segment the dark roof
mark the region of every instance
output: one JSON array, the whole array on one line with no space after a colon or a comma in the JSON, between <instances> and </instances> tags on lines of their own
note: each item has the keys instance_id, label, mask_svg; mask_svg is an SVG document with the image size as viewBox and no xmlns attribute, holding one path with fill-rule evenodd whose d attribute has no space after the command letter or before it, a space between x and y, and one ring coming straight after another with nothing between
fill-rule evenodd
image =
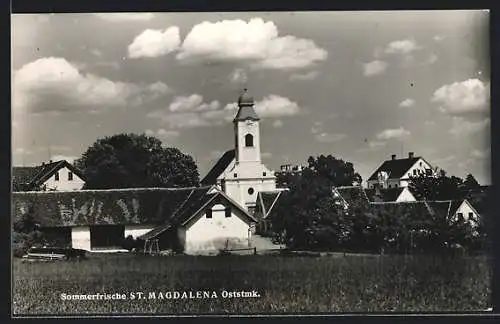
<instances>
[{"instance_id":1,"label":"dark roof","mask_svg":"<svg viewBox=\"0 0 500 324\"><path fill-rule=\"evenodd\" d=\"M256 121L260 120L260 119L252 106L240 106L234 121L254 120Z\"/></svg>"},{"instance_id":2,"label":"dark roof","mask_svg":"<svg viewBox=\"0 0 500 324\"><path fill-rule=\"evenodd\" d=\"M235 150L233 149L225 152L217 162L207 174L201 181L202 186L203 185L212 185L216 184L217 179L226 169L234 159L235 157Z\"/></svg>"},{"instance_id":3,"label":"dark roof","mask_svg":"<svg viewBox=\"0 0 500 324\"><path fill-rule=\"evenodd\" d=\"M406 187L399 187L395 188L392 188L380 189L380 197L376 197L376 190L374 189L365 189L365 192L369 200L373 202L378 201L382 201L387 202L396 201L399 196L405 188Z\"/></svg>"},{"instance_id":4,"label":"dark roof","mask_svg":"<svg viewBox=\"0 0 500 324\"><path fill-rule=\"evenodd\" d=\"M65 160L61 160L59 161L53 162L33 167L12 167L13 189L14 191L21 190L32 190L38 187L42 184L59 170L65 167L82 179L84 179L83 173L74 166Z\"/></svg>"},{"instance_id":5,"label":"dark roof","mask_svg":"<svg viewBox=\"0 0 500 324\"><path fill-rule=\"evenodd\" d=\"M405 174L421 157L412 157L414 158L397 159L391 160L387 160L370 176L368 180L378 180L378 173L384 171L388 173L390 179L397 178L402 178Z\"/></svg>"},{"instance_id":6,"label":"dark roof","mask_svg":"<svg viewBox=\"0 0 500 324\"><path fill-rule=\"evenodd\" d=\"M358 186L341 186L336 188L342 198L349 204L356 203L354 202L363 203L368 203L369 201L368 197L365 192L365 191L362 187Z\"/></svg>"},{"instance_id":7,"label":"dark roof","mask_svg":"<svg viewBox=\"0 0 500 324\"><path fill-rule=\"evenodd\" d=\"M394 215L399 215L402 217L413 217L416 219L424 220L429 219L430 216L436 215L439 211L432 208L431 204L427 202L423 201L414 201L410 202L370 202L370 211L375 214L380 212L385 213L389 212ZM445 204L442 205L445 207Z\"/></svg>"}]
</instances>

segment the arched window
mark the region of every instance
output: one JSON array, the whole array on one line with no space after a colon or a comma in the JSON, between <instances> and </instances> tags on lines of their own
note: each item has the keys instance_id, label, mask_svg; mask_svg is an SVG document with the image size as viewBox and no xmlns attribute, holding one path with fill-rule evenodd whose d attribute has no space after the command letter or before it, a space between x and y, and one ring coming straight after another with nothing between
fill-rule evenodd
<instances>
[{"instance_id":1,"label":"arched window","mask_svg":"<svg viewBox=\"0 0 500 324\"><path fill-rule=\"evenodd\" d=\"M245 146L248 147L253 147L253 136L251 134L247 134L246 136L245 134Z\"/></svg>"}]
</instances>

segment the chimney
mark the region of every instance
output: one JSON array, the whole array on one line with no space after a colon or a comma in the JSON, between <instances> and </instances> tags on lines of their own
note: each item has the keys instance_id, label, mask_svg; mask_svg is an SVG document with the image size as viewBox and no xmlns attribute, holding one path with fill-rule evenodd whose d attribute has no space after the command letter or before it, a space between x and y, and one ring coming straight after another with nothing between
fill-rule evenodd
<instances>
[{"instance_id":1,"label":"chimney","mask_svg":"<svg viewBox=\"0 0 500 324\"><path fill-rule=\"evenodd\" d=\"M414 152L410 152L409 151L408 156L410 159L414 157Z\"/></svg>"},{"instance_id":2,"label":"chimney","mask_svg":"<svg viewBox=\"0 0 500 324\"><path fill-rule=\"evenodd\" d=\"M394 160L396 159L396 154L392 154L394 155L391 155L391 159Z\"/></svg>"},{"instance_id":3,"label":"chimney","mask_svg":"<svg viewBox=\"0 0 500 324\"><path fill-rule=\"evenodd\" d=\"M51 163L53 163L53 160L48 161Z\"/></svg>"}]
</instances>

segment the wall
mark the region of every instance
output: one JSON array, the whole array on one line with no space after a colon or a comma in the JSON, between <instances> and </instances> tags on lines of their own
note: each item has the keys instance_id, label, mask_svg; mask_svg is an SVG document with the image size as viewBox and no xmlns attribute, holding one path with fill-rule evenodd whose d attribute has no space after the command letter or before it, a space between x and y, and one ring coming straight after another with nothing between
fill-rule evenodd
<instances>
[{"instance_id":1,"label":"wall","mask_svg":"<svg viewBox=\"0 0 500 324\"><path fill-rule=\"evenodd\" d=\"M396 202L412 201L416 201L416 200L412 193L410 192L408 188L405 188L401 193L397 199L396 198Z\"/></svg>"},{"instance_id":2,"label":"wall","mask_svg":"<svg viewBox=\"0 0 500 324\"><path fill-rule=\"evenodd\" d=\"M453 216L453 220L456 221L458 220L458 213L462 213L465 221L469 221L473 223L477 222L479 219L479 215L475 214L474 210L473 210L464 200ZM469 218L469 213L472 213L472 219Z\"/></svg>"},{"instance_id":3,"label":"wall","mask_svg":"<svg viewBox=\"0 0 500 324\"><path fill-rule=\"evenodd\" d=\"M45 182L47 190L52 189L64 191L67 190L81 190L84 184L84 181L77 176L77 175L73 173L73 180L68 180L68 172L72 172L68 168L64 167L58 171L59 175L59 181L55 181L55 174Z\"/></svg>"},{"instance_id":4,"label":"wall","mask_svg":"<svg viewBox=\"0 0 500 324\"><path fill-rule=\"evenodd\" d=\"M250 179L230 180L226 180L225 188L225 193L231 198L240 204L244 208L248 209L248 206L255 206L258 192L265 191L272 191L276 189L275 178L271 179ZM253 192L251 195L249 192L249 188L253 188Z\"/></svg>"},{"instance_id":5,"label":"wall","mask_svg":"<svg viewBox=\"0 0 500 324\"><path fill-rule=\"evenodd\" d=\"M124 236L125 238L129 236L130 235L132 235L134 239L150 231L157 226L149 225L126 225L125 228L124 232Z\"/></svg>"},{"instance_id":6,"label":"wall","mask_svg":"<svg viewBox=\"0 0 500 324\"><path fill-rule=\"evenodd\" d=\"M83 249L89 251L91 250L90 233L90 227L86 226L81 226L77 227L73 227L71 231L72 247L72 248L79 249Z\"/></svg>"},{"instance_id":7,"label":"wall","mask_svg":"<svg viewBox=\"0 0 500 324\"><path fill-rule=\"evenodd\" d=\"M228 248L248 248L249 232L250 226L235 214L240 212L232 209L231 217L225 217L225 205L219 204L212 207L212 218L206 218L206 212L197 221L186 228L185 235L185 242L184 249L186 254L196 254L217 253L219 249L223 249L226 244L226 240L229 240Z\"/></svg>"},{"instance_id":8,"label":"wall","mask_svg":"<svg viewBox=\"0 0 500 324\"><path fill-rule=\"evenodd\" d=\"M236 130L238 143L237 154L238 160L241 162L248 161L261 162L260 141L260 137L259 122L252 122L251 124L247 124L247 121L239 121L236 126ZM250 134L253 136L253 147L245 147L245 135Z\"/></svg>"}]
</instances>

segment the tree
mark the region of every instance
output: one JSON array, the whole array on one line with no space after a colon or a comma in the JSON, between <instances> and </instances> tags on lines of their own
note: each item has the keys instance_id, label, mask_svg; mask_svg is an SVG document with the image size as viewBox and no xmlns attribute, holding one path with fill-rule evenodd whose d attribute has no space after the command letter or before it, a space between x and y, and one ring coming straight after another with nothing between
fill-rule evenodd
<instances>
[{"instance_id":1,"label":"tree","mask_svg":"<svg viewBox=\"0 0 500 324\"><path fill-rule=\"evenodd\" d=\"M444 170L439 170L436 176L430 176L426 174L420 174L416 176L411 176L410 179L409 187L417 200L451 200L464 198L461 189L460 191L463 181L462 179L454 176L449 177Z\"/></svg>"},{"instance_id":2,"label":"tree","mask_svg":"<svg viewBox=\"0 0 500 324\"><path fill-rule=\"evenodd\" d=\"M469 173L466 177L464 182L463 183L463 188L466 190L474 190L480 188L480 185L472 174Z\"/></svg>"},{"instance_id":3,"label":"tree","mask_svg":"<svg viewBox=\"0 0 500 324\"><path fill-rule=\"evenodd\" d=\"M353 164L344 160L335 158L331 155L321 155L315 158L311 156L308 160L308 167L313 171L315 175L326 178L332 186L350 186L354 184L358 184L361 185L362 179L360 175L355 172Z\"/></svg>"},{"instance_id":4,"label":"tree","mask_svg":"<svg viewBox=\"0 0 500 324\"><path fill-rule=\"evenodd\" d=\"M85 189L102 189L143 187L182 187L199 185L199 175L197 167L192 157L182 153L178 148L162 147L161 141L153 137L149 137L144 134L136 134L131 133L116 135L99 139L89 147L74 164L84 173L86 180Z\"/></svg>"}]
</instances>

